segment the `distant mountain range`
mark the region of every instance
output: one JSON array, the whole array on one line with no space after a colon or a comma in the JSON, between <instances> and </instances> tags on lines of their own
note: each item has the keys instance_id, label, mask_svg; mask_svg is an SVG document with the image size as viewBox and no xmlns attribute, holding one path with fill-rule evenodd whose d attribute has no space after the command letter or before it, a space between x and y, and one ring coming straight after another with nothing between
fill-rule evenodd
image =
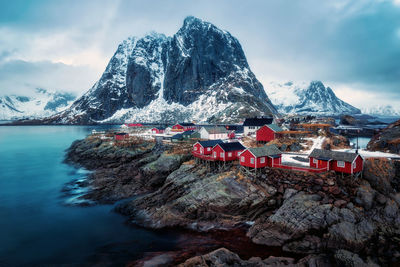
<instances>
[{"instance_id":1,"label":"distant mountain range","mask_svg":"<svg viewBox=\"0 0 400 267\"><path fill-rule=\"evenodd\" d=\"M289 114L331 115L352 114L359 114L361 113L360 109L354 107L338 98L330 87L326 87L321 81L311 81L309 84L305 83L299 83L289 82L281 84L282 83L271 82L266 85L266 91L272 102L280 113Z\"/></svg>"},{"instance_id":2,"label":"distant mountain range","mask_svg":"<svg viewBox=\"0 0 400 267\"><path fill-rule=\"evenodd\" d=\"M400 116L400 107L394 107L390 105L384 105L382 106L376 106L368 108L362 108L362 113L370 115L381 116Z\"/></svg>"},{"instance_id":3,"label":"distant mountain range","mask_svg":"<svg viewBox=\"0 0 400 267\"><path fill-rule=\"evenodd\" d=\"M36 88L32 96L8 95L0 96L0 120L34 119L43 118L57 113L69 107L77 97L70 93L50 91L40 88Z\"/></svg>"},{"instance_id":4,"label":"distant mountain range","mask_svg":"<svg viewBox=\"0 0 400 267\"><path fill-rule=\"evenodd\" d=\"M187 17L178 32L171 37L156 33L152 33L140 38L132 37L122 42L113 56L100 79L89 91L76 101L67 110L44 121L46 123L57 123L78 124L131 121L150 122L173 122L179 120L217 122L238 122L249 116L275 115L279 114L270 101L261 84L250 69L239 41L228 32L220 29L210 23L194 17Z\"/></svg>"}]
</instances>

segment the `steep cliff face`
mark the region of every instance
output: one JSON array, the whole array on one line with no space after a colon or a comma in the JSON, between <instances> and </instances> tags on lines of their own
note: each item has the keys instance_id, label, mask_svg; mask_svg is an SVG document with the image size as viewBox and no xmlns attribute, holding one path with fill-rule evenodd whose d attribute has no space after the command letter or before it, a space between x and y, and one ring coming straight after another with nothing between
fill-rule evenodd
<instances>
[{"instance_id":1,"label":"steep cliff face","mask_svg":"<svg viewBox=\"0 0 400 267\"><path fill-rule=\"evenodd\" d=\"M239 41L229 33L219 29L212 24L193 17L187 17L179 31L172 37L167 37L163 34L151 33L142 38L130 38L121 43L108 65L100 80L83 96L73 104L71 108L45 121L51 123L77 123L120 122L130 120L146 122L171 122L182 119L202 121L227 122L239 121L248 116L261 115L276 115L277 111L268 98L262 86L250 69Z\"/></svg>"}]
</instances>

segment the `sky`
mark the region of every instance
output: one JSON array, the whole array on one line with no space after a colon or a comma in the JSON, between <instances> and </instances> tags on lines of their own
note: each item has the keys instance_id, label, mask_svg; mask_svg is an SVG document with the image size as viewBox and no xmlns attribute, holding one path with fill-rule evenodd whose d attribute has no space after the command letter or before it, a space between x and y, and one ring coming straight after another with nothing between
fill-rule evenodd
<instances>
[{"instance_id":1,"label":"sky","mask_svg":"<svg viewBox=\"0 0 400 267\"><path fill-rule=\"evenodd\" d=\"M359 108L380 105L390 105L400 107L400 0L248 0L160 0L146 1L124 0L117 1L95 0L16 0L10 1L0 0L0 94L17 94L28 95L37 87L83 94L98 80L119 43L130 36L142 36L151 31L159 32L171 36L181 27L185 16L192 15L208 21L229 32L239 40L252 70L266 88L270 81L284 82L320 80L335 91L338 97Z\"/></svg>"}]
</instances>

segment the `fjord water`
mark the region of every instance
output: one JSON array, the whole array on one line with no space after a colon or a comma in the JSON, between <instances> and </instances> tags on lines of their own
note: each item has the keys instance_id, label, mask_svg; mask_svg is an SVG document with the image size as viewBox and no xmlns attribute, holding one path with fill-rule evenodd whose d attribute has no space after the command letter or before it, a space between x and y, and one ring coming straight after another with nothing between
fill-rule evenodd
<instances>
[{"instance_id":1,"label":"fjord water","mask_svg":"<svg viewBox=\"0 0 400 267\"><path fill-rule=\"evenodd\" d=\"M63 163L65 151L74 140L84 138L94 127L75 126L0 126L0 266L52 264L78 264L101 261L110 261L124 263L124 260L131 260L142 256L144 251L171 249L174 245L174 238L166 234L157 233L126 225L125 219L112 211L113 206L107 205L84 207L65 205L67 198L62 192L63 186L70 181L84 177L88 172ZM125 247L117 244L130 243Z\"/></svg>"}]
</instances>

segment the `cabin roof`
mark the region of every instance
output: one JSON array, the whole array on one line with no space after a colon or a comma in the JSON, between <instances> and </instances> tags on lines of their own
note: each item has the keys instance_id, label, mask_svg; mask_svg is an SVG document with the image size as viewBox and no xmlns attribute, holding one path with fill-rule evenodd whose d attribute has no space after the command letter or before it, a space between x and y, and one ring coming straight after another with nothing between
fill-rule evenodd
<instances>
[{"instance_id":1,"label":"cabin roof","mask_svg":"<svg viewBox=\"0 0 400 267\"><path fill-rule=\"evenodd\" d=\"M249 148L249 150L253 155L257 157L270 156L282 154L282 152L278 149L276 145L267 145L267 146L251 148Z\"/></svg>"},{"instance_id":2,"label":"cabin roof","mask_svg":"<svg viewBox=\"0 0 400 267\"><path fill-rule=\"evenodd\" d=\"M167 128L165 127L155 127L152 129L164 130Z\"/></svg>"},{"instance_id":3,"label":"cabin roof","mask_svg":"<svg viewBox=\"0 0 400 267\"><path fill-rule=\"evenodd\" d=\"M239 142L232 142L228 143L222 143L218 144L225 152L234 151L242 150L247 149Z\"/></svg>"},{"instance_id":4,"label":"cabin roof","mask_svg":"<svg viewBox=\"0 0 400 267\"><path fill-rule=\"evenodd\" d=\"M193 130L188 130L190 131L186 131L181 134L184 135L191 135L196 132Z\"/></svg>"},{"instance_id":5,"label":"cabin roof","mask_svg":"<svg viewBox=\"0 0 400 267\"><path fill-rule=\"evenodd\" d=\"M186 126L195 126L195 124L193 123L177 123L177 125Z\"/></svg>"},{"instance_id":6,"label":"cabin roof","mask_svg":"<svg viewBox=\"0 0 400 267\"><path fill-rule=\"evenodd\" d=\"M246 118L243 124L243 126L262 126L267 124L271 124L273 122L273 118L271 117L265 117L261 118Z\"/></svg>"},{"instance_id":7,"label":"cabin roof","mask_svg":"<svg viewBox=\"0 0 400 267\"><path fill-rule=\"evenodd\" d=\"M268 127L275 132L279 132L284 130L283 129L277 125L275 124L267 124L266 126Z\"/></svg>"},{"instance_id":8,"label":"cabin roof","mask_svg":"<svg viewBox=\"0 0 400 267\"><path fill-rule=\"evenodd\" d=\"M228 133L228 131L225 127L219 126L212 126L208 127L203 127L209 134L213 134Z\"/></svg>"},{"instance_id":9,"label":"cabin roof","mask_svg":"<svg viewBox=\"0 0 400 267\"><path fill-rule=\"evenodd\" d=\"M334 151L319 149L315 149L310 153L309 157L311 157L323 160L333 160L349 162L353 162L355 160L354 159L359 155L355 153L345 152Z\"/></svg>"},{"instance_id":10,"label":"cabin roof","mask_svg":"<svg viewBox=\"0 0 400 267\"><path fill-rule=\"evenodd\" d=\"M180 133L174 135L170 138L175 139L183 139L183 135Z\"/></svg>"},{"instance_id":11,"label":"cabin roof","mask_svg":"<svg viewBox=\"0 0 400 267\"><path fill-rule=\"evenodd\" d=\"M124 133L118 132L120 133L115 133L115 135L122 135L120 136L124 135L127 135L129 133Z\"/></svg>"},{"instance_id":12,"label":"cabin roof","mask_svg":"<svg viewBox=\"0 0 400 267\"><path fill-rule=\"evenodd\" d=\"M213 147L218 144L222 144L223 142L222 140L218 139L216 140L200 141L198 142L201 146L206 147Z\"/></svg>"}]
</instances>

